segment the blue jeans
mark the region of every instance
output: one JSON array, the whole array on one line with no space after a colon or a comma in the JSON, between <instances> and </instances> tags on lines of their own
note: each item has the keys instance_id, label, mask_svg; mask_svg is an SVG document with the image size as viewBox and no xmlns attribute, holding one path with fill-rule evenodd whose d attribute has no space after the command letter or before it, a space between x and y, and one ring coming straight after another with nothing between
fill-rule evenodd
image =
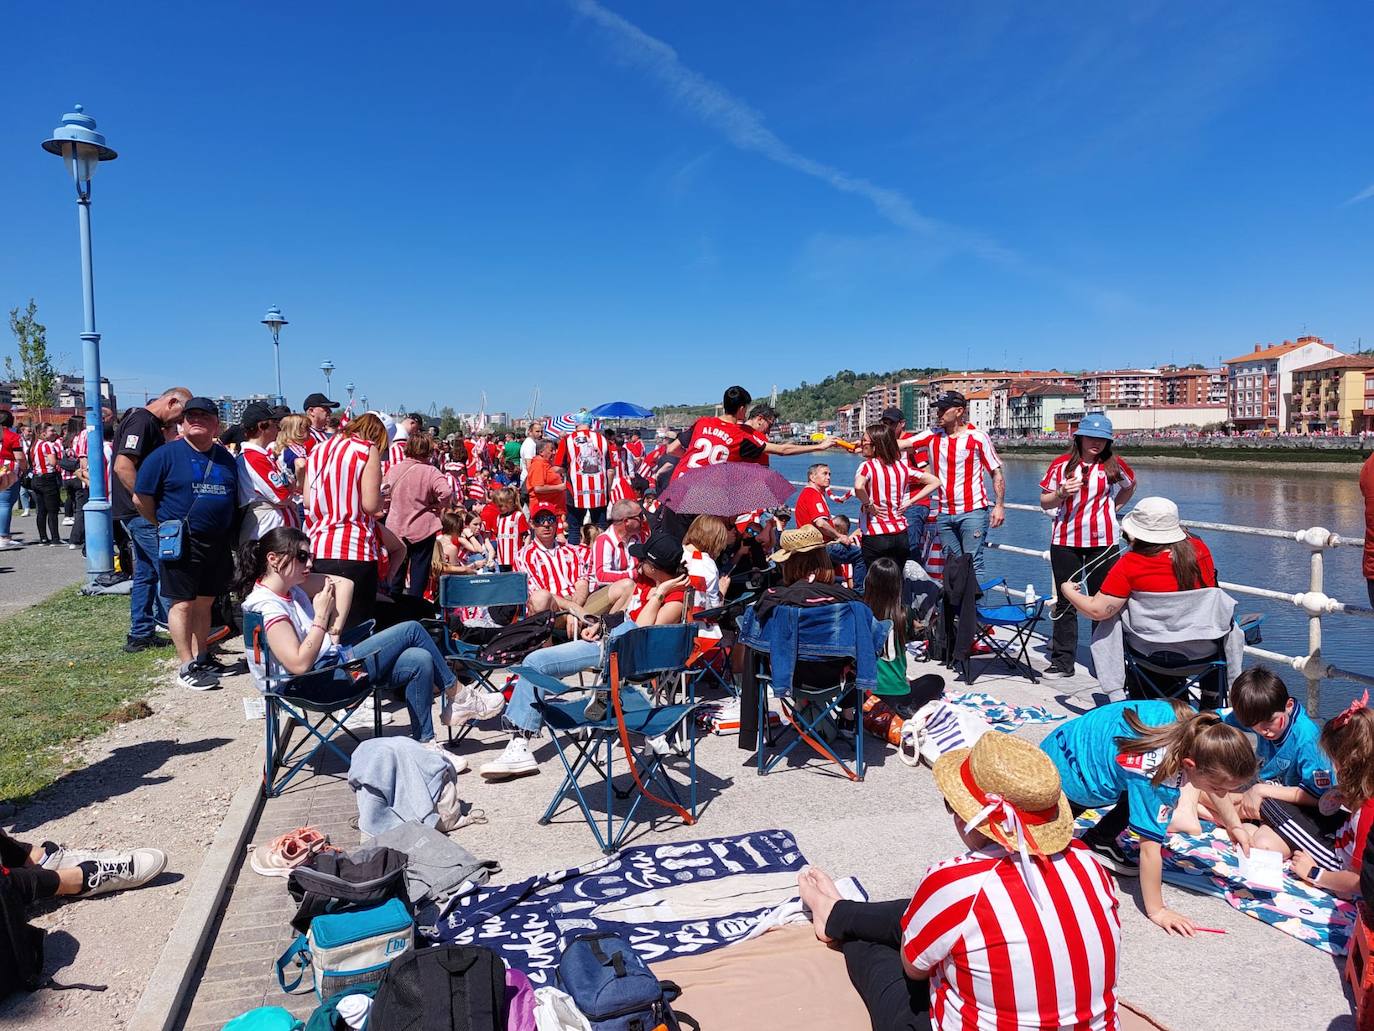
<instances>
[{"instance_id":1,"label":"blue jeans","mask_svg":"<svg viewBox=\"0 0 1374 1031\"><path fill-rule=\"evenodd\" d=\"M601 661L603 643L577 640L534 651L520 664L556 679L597 668ZM513 692L505 713L506 719L518 730L534 734L542 728L542 718L534 706L537 690L531 682L520 676L513 686ZM627 619L610 631L610 637L614 638L634 627L634 623ZM567 690L578 690L577 685L567 685Z\"/></svg>"},{"instance_id":2,"label":"blue jeans","mask_svg":"<svg viewBox=\"0 0 1374 1031\"><path fill-rule=\"evenodd\" d=\"M866 564L863 558L862 550L859 545L846 545L836 542L827 545L827 551L833 563L844 563L851 564L853 568L853 589L857 592L862 592L866 573Z\"/></svg>"},{"instance_id":3,"label":"blue jeans","mask_svg":"<svg viewBox=\"0 0 1374 1031\"><path fill-rule=\"evenodd\" d=\"M943 559L947 562L964 554L970 554L975 575L980 582L985 579L983 552L988 533L990 510L985 508L957 515L940 514L937 525L943 551Z\"/></svg>"},{"instance_id":4,"label":"blue jeans","mask_svg":"<svg viewBox=\"0 0 1374 1031\"><path fill-rule=\"evenodd\" d=\"M368 673L374 684L383 685L403 692L410 719L412 737L421 742L434 740L432 716L433 701L437 694L454 686L457 680L429 633L414 620L394 625L369 637L352 649L354 658L366 658Z\"/></svg>"},{"instance_id":5,"label":"blue jeans","mask_svg":"<svg viewBox=\"0 0 1374 1031\"><path fill-rule=\"evenodd\" d=\"M141 516L134 516L126 525L132 544L134 558L130 598L130 629L128 637L132 640L154 637L157 622L167 623L167 608L159 593L159 566L157 533L156 526Z\"/></svg>"},{"instance_id":6,"label":"blue jeans","mask_svg":"<svg viewBox=\"0 0 1374 1031\"><path fill-rule=\"evenodd\" d=\"M11 486L0 491L0 537L8 537L11 532L12 512L19 497L20 489L17 479Z\"/></svg>"},{"instance_id":7,"label":"blue jeans","mask_svg":"<svg viewBox=\"0 0 1374 1031\"><path fill-rule=\"evenodd\" d=\"M923 565L923 551L930 508L928 504L919 504L908 507L905 511L904 515L907 521L907 530L911 559Z\"/></svg>"},{"instance_id":8,"label":"blue jeans","mask_svg":"<svg viewBox=\"0 0 1374 1031\"><path fill-rule=\"evenodd\" d=\"M20 507L27 510L33 510L34 504L32 493L27 489L21 486L19 494Z\"/></svg>"}]
</instances>

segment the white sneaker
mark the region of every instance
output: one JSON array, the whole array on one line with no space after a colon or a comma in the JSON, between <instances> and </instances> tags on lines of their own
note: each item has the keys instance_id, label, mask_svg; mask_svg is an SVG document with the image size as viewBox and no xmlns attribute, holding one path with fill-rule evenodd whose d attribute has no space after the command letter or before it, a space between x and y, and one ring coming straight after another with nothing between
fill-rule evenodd
<instances>
[{"instance_id":1,"label":"white sneaker","mask_svg":"<svg viewBox=\"0 0 1374 1031\"><path fill-rule=\"evenodd\" d=\"M136 848L129 852L104 854L100 857L85 861L88 865L83 865L84 883L78 896L87 898L111 892L139 887L156 877L165 869L167 858L163 851L153 848Z\"/></svg>"},{"instance_id":2,"label":"white sneaker","mask_svg":"<svg viewBox=\"0 0 1374 1031\"><path fill-rule=\"evenodd\" d=\"M443 742L437 739L423 743L425 747L437 753L447 760L454 768L457 773L465 772L469 766L467 759L448 750Z\"/></svg>"},{"instance_id":3,"label":"white sneaker","mask_svg":"<svg viewBox=\"0 0 1374 1031\"><path fill-rule=\"evenodd\" d=\"M0 550L9 550L23 548L23 543L11 538L0 538Z\"/></svg>"},{"instance_id":4,"label":"white sneaker","mask_svg":"<svg viewBox=\"0 0 1374 1031\"><path fill-rule=\"evenodd\" d=\"M473 685L459 687L456 695L451 703L446 696L441 706L440 722L446 726L462 725L468 722L486 720L498 715L503 711L505 704L504 696L497 692L482 690Z\"/></svg>"},{"instance_id":5,"label":"white sneaker","mask_svg":"<svg viewBox=\"0 0 1374 1031\"><path fill-rule=\"evenodd\" d=\"M65 517L62 521L62 525L67 526L74 525L74 518L70 517Z\"/></svg>"},{"instance_id":6,"label":"white sneaker","mask_svg":"<svg viewBox=\"0 0 1374 1031\"><path fill-rule=\"evenodd\" d=\"M518 735L511 738L501 755L480 767L479 772L484 777L505 777L518 776L537 772L540 767L530 751L529 740L522 735Z\"/></svg>"}]
</instances>

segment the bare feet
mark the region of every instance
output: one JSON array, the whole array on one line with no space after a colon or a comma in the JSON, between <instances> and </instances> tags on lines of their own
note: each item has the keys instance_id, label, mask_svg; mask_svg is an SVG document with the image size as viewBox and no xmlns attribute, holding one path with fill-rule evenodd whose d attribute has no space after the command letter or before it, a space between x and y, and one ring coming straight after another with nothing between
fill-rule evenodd
<instances>
[{"instance_id":1,"label":"bare feet","mask_svg":"<svg viewBox=\"0 0 1374 1031\"><path fill-rule=\"evenodd\" d=\"M826 926L834 904L842 898L833 880L825 871L809 865L799 873L798 882L802 902L811 911L815 934L820 941L828 943L834 940L826 934Z\"/></svg>"}]
</instances>

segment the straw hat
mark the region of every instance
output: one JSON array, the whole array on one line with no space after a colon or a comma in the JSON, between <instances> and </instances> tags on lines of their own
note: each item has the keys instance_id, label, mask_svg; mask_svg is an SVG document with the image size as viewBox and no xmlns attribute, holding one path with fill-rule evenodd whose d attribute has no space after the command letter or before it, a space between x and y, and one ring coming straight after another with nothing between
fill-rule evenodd
<instances>
[{"instance_id":1,"label":"straw hat","mask_svg":"<svg viewBox=\"0 0 1374 1031\"><path fill-rule=\"evenodd\" d=\"M781 563L794 555L812 551L825 547L826 541L820 530L813 525L783 531L780 537L780 548L770 556L770 562Z\"/></svg>"},{"instance_id":2,"label":"straw hat","mask_svg":"<svg viewBox=\"0 0 1374 1031\"><path fill-rule=\"evenodd\" d=\"M1170 500L1162 497L1148 497L1140 500L1122 520L1121 525L1123 532L1133 539L1153 544L1169 544L1183 541L1187 536L1180 523L1177 505Z\"/></svg>"},{"instance_id":3,"label":"straw hat","mask_svg":"<svg viewBox=\"0 0 1374 1031\"><path fill-rule=\"evenodd\" d=\"M1052 760L1038 747L1012 736L994 732L982 735L972 748L956 749L939 757L932 770L936 785L962 822L971 821L1000 799L1002 807L989 813L974 829L1016 853L1019 849L1015 826L1005 809L1013 810L1022 827L1026 850L1035 854L1053 854L1065 850L1073 836L1074 820L1069 803L1061 790L1059 774Z\"/></svg>"}]
</instances>

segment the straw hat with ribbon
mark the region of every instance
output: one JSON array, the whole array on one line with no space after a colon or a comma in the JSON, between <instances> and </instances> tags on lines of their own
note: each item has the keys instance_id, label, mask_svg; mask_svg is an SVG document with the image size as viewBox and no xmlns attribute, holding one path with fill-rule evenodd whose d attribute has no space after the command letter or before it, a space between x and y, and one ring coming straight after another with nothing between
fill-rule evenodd
<instances>
[{"instance_id":1,"label":"straw hat with ribbon","mask_svg":"<svg viewBox=\"0 0 1374 1031\"><path fill-rule=\"evenodd\" d=\"M935 783L968 832L976 831L1009 849L1021 864L1024 879L1039 903L1036 881L1031 875L1029 854L1050 855L1063 851L1073 838L1074 820L1070 805L1062 791L1058 772L1050 758L1036 746L1015 737L996 732L982 735L972 748L956 749L941 756L932 768Z\"/></svg>"},{"instance_id":2,"label":"straw hat with ribbon","mask_svg":"<svg viewBox=\"0 0 1374 1031\"><path fill-rule=\"evenodd\" d=\"M820 530L811 524L804 527L782 531L779 542L780 548L770 556L770 561L780 563L795 555L826 547L826 541Z\"/></svg>"}]
</instances>

